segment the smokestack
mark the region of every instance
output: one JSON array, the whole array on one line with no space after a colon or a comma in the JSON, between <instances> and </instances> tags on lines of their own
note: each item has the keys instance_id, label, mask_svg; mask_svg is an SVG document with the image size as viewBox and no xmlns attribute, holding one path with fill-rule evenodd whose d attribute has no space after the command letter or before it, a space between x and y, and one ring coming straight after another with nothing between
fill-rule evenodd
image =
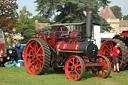
<instances>
[{"instance_id":1,"label":"smokestack","mask_svg":"<svg viewBox=\"0 0 128 85\"><path fill-rule=\"evenodd\" d=\"M92 37L92 16L93 10L86 10L87 15L86 24L86 38L91 39Z\"/></svg>"}]
</instances>

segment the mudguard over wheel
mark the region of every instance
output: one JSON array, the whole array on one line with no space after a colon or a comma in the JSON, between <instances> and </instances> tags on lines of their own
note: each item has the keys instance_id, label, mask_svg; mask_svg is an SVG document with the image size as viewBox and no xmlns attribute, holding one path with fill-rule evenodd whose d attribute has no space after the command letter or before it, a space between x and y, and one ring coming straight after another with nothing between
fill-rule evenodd
<instances>
[{"instance_id":1,"label":"mudguard over wheel","mask_svg":"<svg viewBox=\"0 0 128 85\"><path fill-rule=\"evenodd\" d=\"M33 38L35 39L31 39L27 44L25 48L24 55L24 60L25 66L27 70L30 74L39 74L37 75L44 74L46 72L49 67L50 63L51 53L49 47L45 41L39 38Z\"/></svg>"},{"instance_id":2,"label":"mudguard over wheel","mask_svg":"<svg viewBox=\"0 0 128 85\"><path fill-rule=\"evenodd\" d=\"M101 67L94 67L92 70L93 75L96 77L102 78L106 78L110 75L111 71L111 66L110 62L108 58L104 56L97 56L95 60L95 62L101 62Z\"/></svg>"},{"instance_id":3,"label":"mudguard over wheel","mask_svg":"<svg viewBox=\"0 0 128 85\"><path fill-rule=\"evenodd\" d=\"M102 44L100 51L100 55L104 55L105 56L109 59L111 63L112 69L113 71L114 66L113 53L112 55L113 49L113 48L118 42L120 45L120 49L119 47L120 52L119 57L119 65L121 69L124 69L128 62L128 53L127 46L125 45L126 44L121 41L117 39L111 39L106 41Z\"/></svg>"},{"instance_id":4,"label":"mudguard over wheel","mask_svg":"<svg viewBox=\"0 0 128 85\"><path fill-rule=\"evenodd\" d=\"M71 55L73 56L70 56L67 60L65 64L65 73L68 79L73 81L80 80L83 76L85 72L85 65L83 59L80 57L75 55Z\"/></svg>"}]
</instances>

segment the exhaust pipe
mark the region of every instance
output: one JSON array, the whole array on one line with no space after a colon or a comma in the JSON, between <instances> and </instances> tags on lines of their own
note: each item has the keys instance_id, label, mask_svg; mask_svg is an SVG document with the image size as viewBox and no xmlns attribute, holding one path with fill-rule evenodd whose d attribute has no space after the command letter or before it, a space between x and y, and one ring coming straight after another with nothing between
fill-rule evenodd
<instances>
[{"instance_id":1,"label":"exhaust pipe","mask_svg":"<svg viewBox=\"0 0 128 85\"><path fill-rule=\"evenodd\" d=\"M93 10L86 10L87 15L86 22L86 38L88 39L92 39L92 16Z\"/></svg>"}]
</instances>

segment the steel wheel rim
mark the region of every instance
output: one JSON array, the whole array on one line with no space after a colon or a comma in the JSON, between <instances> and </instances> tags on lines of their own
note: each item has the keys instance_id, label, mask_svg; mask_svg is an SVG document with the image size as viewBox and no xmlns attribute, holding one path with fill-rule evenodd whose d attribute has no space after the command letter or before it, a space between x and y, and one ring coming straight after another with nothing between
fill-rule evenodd
<instances>
[{"instance_id":1,"label":"steel wheel rim","mask_svg":"<svg viewBox=\"0 0 128 85\"><path fill-rule=\"evenodd\" d=\"M65 72L68 79L74 81L79 80L80 77L82 72L80 71L82 71L82 67L80 62L78 58L74 57L70 57L70 59L69 57L65 64Z\"/></svg>"},{"instance_id":2,"label":"steel wheel rim","mask_svg":"<svg viewBox=\"0 0 128 85\"><path fill-rule=\"evenodd\" d=\"M43 51L40 44L35 40L33 40L29 42L25 48L24 56L24 60L25 66L27 70L30 74L38 74L41 70L41 68L43 64L43 59L44 61L43 56Z\"/></svg>"},{"instance_id":3,"label":"steel wheel rim","mask_svg":"<svg viewBox=\"0 0 128 85\"><path fill-rule=\"evenodd\" d=\"M113 41L109 41L105 42L102 46L100 51L100 55L104 55L105 56L110 60L112 68L111 69L113 72L114 68L114 62L113 57L110 57L110 53L111 55L113 51L113 48L117 43ZM119 48L120 52L119 57L119 68L122 63L123 58L122 57L122 53L121 48Z\"/></svg>"},{"instance_id":4,"label":"steel wheel rim","mask_svg":"<svg viewBox=\"0 0 128 85\"><path fill-rule=\"evenodd\" d=\"M101 78L105 78L107 76L108 72L108 67L107 63L105 59L101 57L99 57L95 59L97 60L95 61L99 61L99 59L101 63L101 67L97 68L97 67L93 69L92 70L93 74L97 77Z\"/></svg>"}]
</instances>

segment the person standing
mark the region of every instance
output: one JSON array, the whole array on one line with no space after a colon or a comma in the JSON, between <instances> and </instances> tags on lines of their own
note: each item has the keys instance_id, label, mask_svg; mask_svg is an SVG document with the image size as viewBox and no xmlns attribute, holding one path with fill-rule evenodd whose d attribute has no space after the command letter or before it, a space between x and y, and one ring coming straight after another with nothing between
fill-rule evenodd
<instances>
[{"instance_id":1,"label":"person standing","mask_svg":"<svg viewBox=\"0 0 128 85\"><path fill-rule=\"evenodd\" d=\"M113 48L113 54L114 66L114 72L118 71L116 72L120 73L119 66L119 59L118 59L120 51L118 48L120 47L120 44L118 42Z\"/></svg>"},{"instance_id":2,"label":"person standing","mask_svg":"<svg viewBox=\"0 0 128 85\"><path fill-rule=\"evenodd\" d=\"M21 56L20 49L20 43L16 40L18 39L14 39L14 42L13 47L15 48L17 56L15 58L16 62L19 60L21 60Z\"/></svg>"}]
</instances>

